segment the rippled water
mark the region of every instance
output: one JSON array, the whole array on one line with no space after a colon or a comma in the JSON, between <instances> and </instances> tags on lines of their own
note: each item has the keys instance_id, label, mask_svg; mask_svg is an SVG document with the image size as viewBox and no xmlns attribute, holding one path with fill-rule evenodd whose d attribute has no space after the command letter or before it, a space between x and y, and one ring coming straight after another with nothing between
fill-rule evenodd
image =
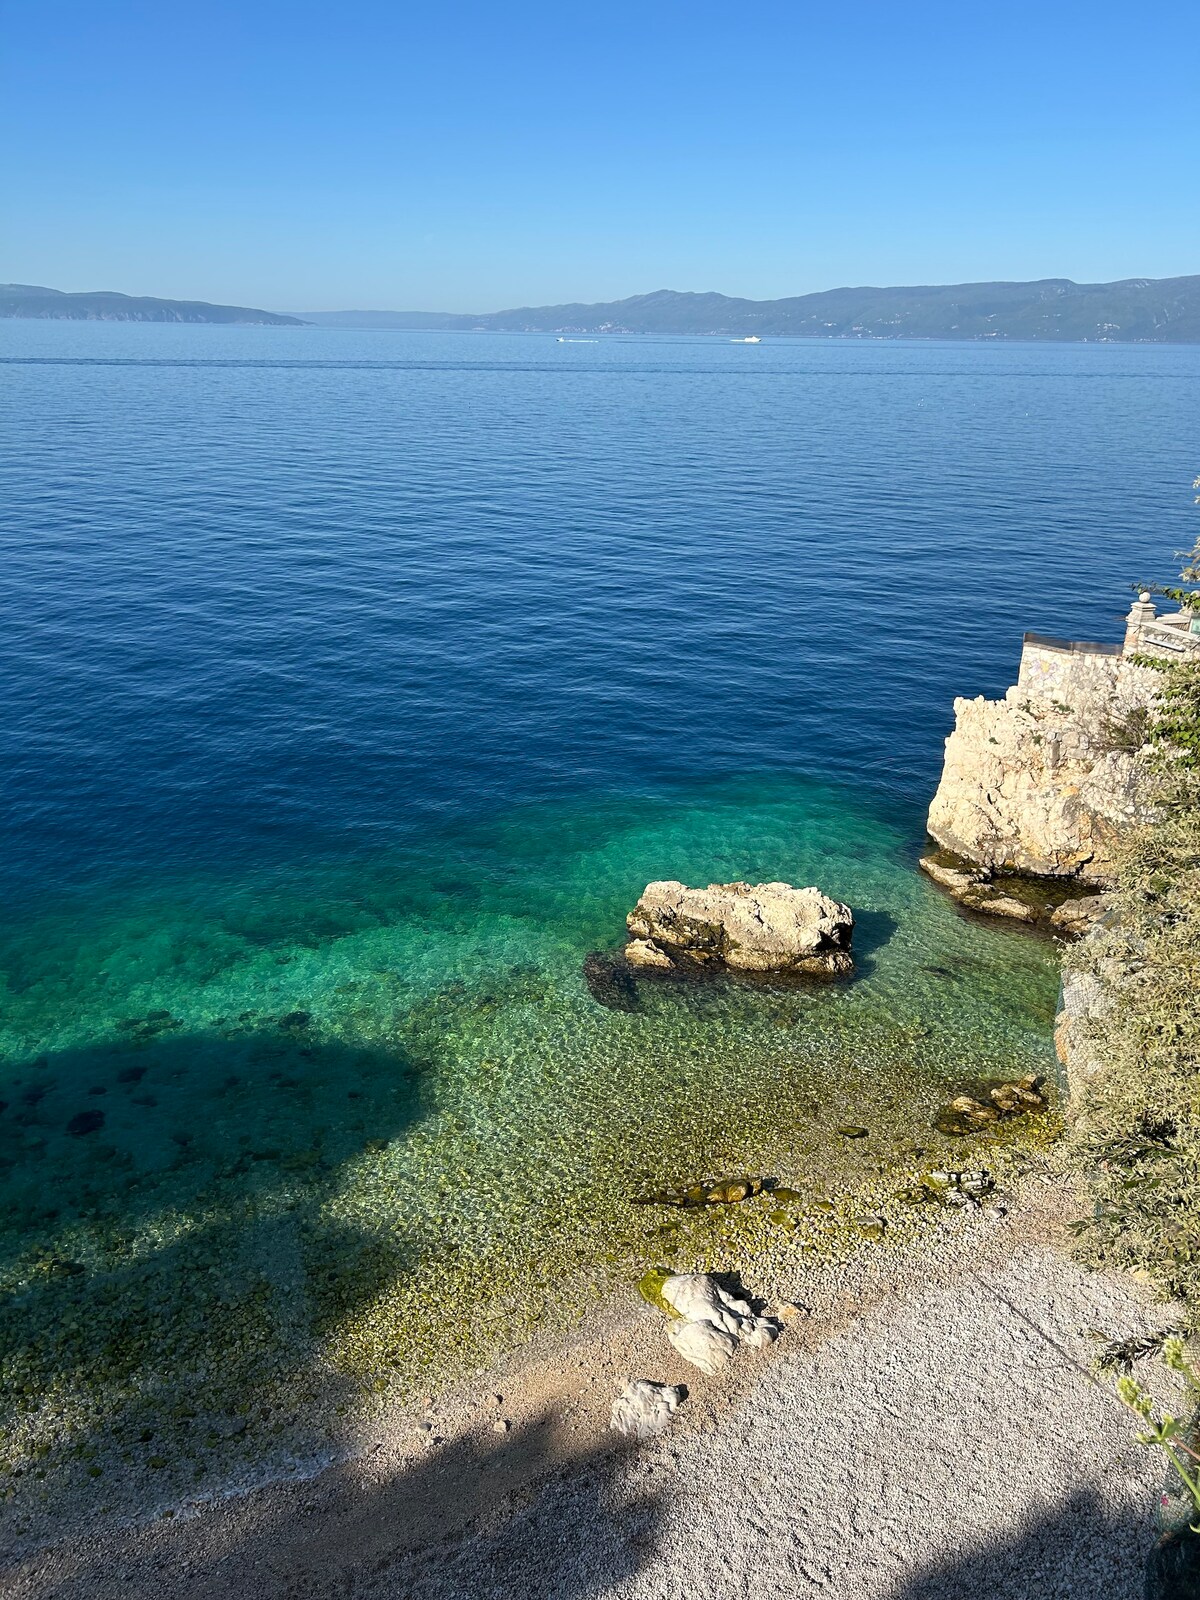
<instances>
[{"instance_id":1,"label":"rippled water","mask_svg":"<svg viewBox=\"0 0 1200 1600\"><path fill-rule=\"evenodd\" d=\"M1022 628L1115 639L1131 581L1164 574L1188 532L1199 350L1131 347L976 347L627 340L564 347L542 338L1 323L4 681L0 1061L0 1333L15 1449L89 1452L114 1439L133 1470L190 1470L210 1435L179 1444L212 1401L224 1417L296 1411L299 1395L418 1381L450 1315L457 1360L484 1361L533 1319L578 1304L578 1288L660 1257L718 1260L728 1228L763 1228L762 1212L672 1223L628 1200L655 1180L741 1169L846 1193L919 1139L948 1084L1046 1066L1056 981L1051 947L1022 932L962 919L913 868L955 693L998 693L1012 678ZM624 914L650 877L814 881L856 907L859 975L851 985L773 991L739 985L588 987L585 957L620 945ZM873 1128L861 1145L833 1132L847 1118Z\"/></svg>"}]
</instances>

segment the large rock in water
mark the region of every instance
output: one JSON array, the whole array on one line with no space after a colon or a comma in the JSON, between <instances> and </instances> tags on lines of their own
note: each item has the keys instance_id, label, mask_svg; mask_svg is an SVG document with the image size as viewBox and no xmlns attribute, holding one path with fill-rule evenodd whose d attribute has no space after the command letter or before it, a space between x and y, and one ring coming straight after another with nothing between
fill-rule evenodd
<instances>
[{"instance_id":1,"label":"large rock in water","mask_svg":"<svg viewBox=\"0 0 1200 1600\"><path fill-rule=\"evenodd\" d=\"M679 963L723 966L736 971L836 975L853 970L850 948L854 921L851 909L814 888L797 888L778 882L756 885L733 883L691 889L675 880L650 883L626 920L631 939L626 949L627 960L636 967L669 970Z\"/></svg>"}]
</instances>

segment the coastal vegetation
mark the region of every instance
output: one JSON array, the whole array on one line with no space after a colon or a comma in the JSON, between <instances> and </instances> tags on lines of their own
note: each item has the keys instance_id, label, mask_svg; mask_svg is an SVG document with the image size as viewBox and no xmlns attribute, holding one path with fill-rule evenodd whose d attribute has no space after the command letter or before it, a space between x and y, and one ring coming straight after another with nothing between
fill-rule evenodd
<instances>
[{"instance_id":1,"label":"coastal vegetation","mask_svg":"<svg viewBox=\"0 0 1200 1600\"><path fill-rule=\"evenodd\" d=\"M1103 925L1067 953L1066 975L1093 985L1101 999L1092 1026L1103 1069L1092 1077L1081 1097L1070 1150L1076 1166L1095 1180L1094 1213L1079 1226L1085 1250L1094 1260L1137 1270L1183 1307L1188 1332L1200 1332L1200 660L1143 660L1163 677L1151 729L1156 806L1151 821L1127 836L1120 850L1110 911ZM1162 591L1188 609L1200 609L1200 592L1190 587ZM1200 544L1182 571L1185 585L1200 579Z\"/></svg>"}]
</instances>

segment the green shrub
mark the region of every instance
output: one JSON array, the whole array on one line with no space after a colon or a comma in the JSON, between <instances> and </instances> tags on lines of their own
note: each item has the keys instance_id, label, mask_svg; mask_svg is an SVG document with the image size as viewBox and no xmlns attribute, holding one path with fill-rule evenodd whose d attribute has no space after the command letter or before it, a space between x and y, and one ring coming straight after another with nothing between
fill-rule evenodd
<instances>
[{"instance_id":1,"label":"green shrub","mask_svg":"<svg viewBox=\"0 0 1200 1600\"><path fill-rule=\"evenodd\" d=\"M1185 1306L1187 1330L1200 1333L1200 663L1148 660L1163 676L1150 730L1156 786L1154 819L1125 840L1119 858L1112 912L1105 925L1068 952L1064 970L1097 979L1104 993L1107 1011L1094 1025L1095 1043L1103 1068L1082 1091L1067 1155L1078 1171L1093 1177L1094 1214L1079 1226L1083 1252L1094 1261L1136 1269ZM1200 610L1200 591L1163 590L1183 605ZM1184 580L1200 579L1200 544L1183 569Z\"/></svg>"}]
</instances>

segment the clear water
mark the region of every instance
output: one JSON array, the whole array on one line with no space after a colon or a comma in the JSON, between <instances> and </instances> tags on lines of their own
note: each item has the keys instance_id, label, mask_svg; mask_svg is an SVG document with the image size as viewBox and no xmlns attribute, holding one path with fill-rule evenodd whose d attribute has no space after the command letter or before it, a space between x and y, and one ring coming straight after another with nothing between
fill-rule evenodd
<instances>
[{"instance_id":1,"label":"clear water","mask_svg":"<svg viewBox=\"0 0 1200 1600\"><path fill-rule=\"evenodd\" d=\"M250 1417L249 1451L286 1416L487 1359L540 1318L565 1316L590 1288L658 1259L708 1259L766 1226L761 1207L677 1221L629 1202L652 1182L745 1169L833 1195L861 1190L918 1141L949 1084L1046 1066L1057 978L1051 947L1022 932L965 920L914 869L954 694L999 693L1012 678L1022 628L1115 639L1131 581L1164 574L1188 534L1198 350L1130 347L973 347L627 340L563 347L543 338L1 323L4 691L0 784L8 844L0 870L0 1359L13 1455L119 1446L131 1470L190 1470L230 1417ZM859 974L853 984L790 990L644 983L616 1009L585 980L585 957L620 945L625 911L653 877L813 881L856 907ZM846 1120L871 1126L868 1141L838 1139Z\"/></svg>"}]
</instances>

